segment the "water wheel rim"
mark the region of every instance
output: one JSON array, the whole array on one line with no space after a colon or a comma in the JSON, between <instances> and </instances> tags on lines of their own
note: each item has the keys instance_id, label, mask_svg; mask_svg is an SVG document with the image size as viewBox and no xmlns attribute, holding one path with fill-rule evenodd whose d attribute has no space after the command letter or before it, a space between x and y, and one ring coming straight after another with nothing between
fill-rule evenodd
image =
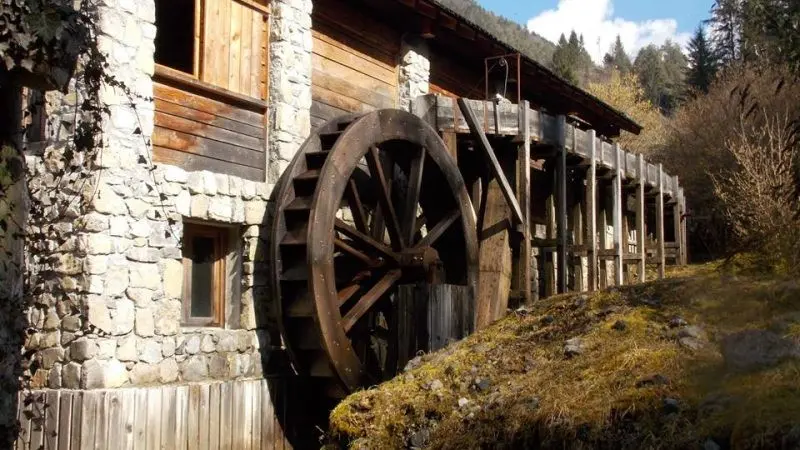
<instances>
[{"instance_id":1,"label":"water wheel rim","mask_svg":"<svg viewBox=\"0 0 800 450\"><path fill-rule=\"evenodd\" d=\"M329 356L331 365L335 373L347 389L352 391L363 385L364 377L362 363L354 350L348 337L344 319L335 300L338 296L333 259L334 249L333 237L336 224L336 212L351 176L362 157L366 156L372 149L388 141L403 141L426 150L427 155L438 168L447 183L460 211L460 221L465 242L464 252L467 284L477 292L478 268L478 252L475 214L464 182L456 163L448 153L445 144L433 128L416 116L400 110L382 110L360 117L344 130L331 151L331 155L323 166L311 208L308 230L307 260L310 272L309 283L309 293L314 300L315 320L321 337L323 349ZM387 273L388 282L396 281L396 274Z\"/></svg>"}]
</instances>

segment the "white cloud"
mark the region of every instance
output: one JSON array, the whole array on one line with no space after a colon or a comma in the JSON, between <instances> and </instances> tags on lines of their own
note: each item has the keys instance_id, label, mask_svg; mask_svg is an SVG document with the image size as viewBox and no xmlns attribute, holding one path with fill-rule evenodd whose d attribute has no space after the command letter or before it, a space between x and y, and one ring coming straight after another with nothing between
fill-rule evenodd
<instances>
[{"instance_id":1,"label":"white cloud","mask_svg":"<svg viewBox=\"0 0 800 450\"><path fill-rule=\"evenodd\" d=\"M683 49L691 37L689 33L677 33L678 24L676 20L667 18L635 22L614 15L612 0L559 0L558 8L545 11L528 21L528 29L535 32L556 43L563 32L567 37L573 29L579 34L583 34L586 48L596 63L602 63L603 56L608 52L618 34L626 50L632 58L644 47L652 43L659 45L669 39L680 44Z\"/></svg>"}]
</instances>

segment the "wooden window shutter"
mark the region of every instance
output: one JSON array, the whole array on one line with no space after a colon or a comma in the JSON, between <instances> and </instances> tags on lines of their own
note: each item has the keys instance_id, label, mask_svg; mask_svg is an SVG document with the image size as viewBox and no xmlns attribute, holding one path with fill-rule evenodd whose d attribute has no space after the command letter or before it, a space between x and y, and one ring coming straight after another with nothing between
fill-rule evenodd
<instances>
[{"instance_id":1,"label":"wooden window shutter","mask_svg":"<svg viewBox=\"0 0 800 450\"><path fill-rule=\"evenodd\" d=\"M268 69L269 9L267 2L252 0L205 0L203 16L203 47L201 61L201 80L254 98L266 99L267 67Z\"/></svg>"}]
</instances>

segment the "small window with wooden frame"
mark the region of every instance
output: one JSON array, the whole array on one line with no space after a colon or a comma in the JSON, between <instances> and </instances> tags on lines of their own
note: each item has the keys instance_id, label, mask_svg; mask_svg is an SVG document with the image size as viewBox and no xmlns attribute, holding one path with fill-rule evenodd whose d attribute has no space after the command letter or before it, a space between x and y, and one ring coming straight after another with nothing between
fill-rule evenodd
<instances>
[{"instance_id":1,"label":"small window with wooden frame","mask_svg":"<svg viewBox=\"0 0 800 450\"><path fill-rule=\"evenodd\" d=\"M183 293L183 324L187 326L208 327L220 327L225 326L227 305L232 299L230 293L234 291L228 274L236 269L228 267L231 251L231 228L186 222L184 226L183 245L183 264L184 270Z\"/></svg>"}]
</instances>

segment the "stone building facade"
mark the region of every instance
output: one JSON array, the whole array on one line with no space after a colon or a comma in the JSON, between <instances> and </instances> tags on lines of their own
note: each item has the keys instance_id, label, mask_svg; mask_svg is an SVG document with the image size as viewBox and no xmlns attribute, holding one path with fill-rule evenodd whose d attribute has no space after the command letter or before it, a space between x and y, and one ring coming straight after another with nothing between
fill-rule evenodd
<instances>
[{"instance_id":1,"label":"stone building facade","mask_svg":"<svg viewBox=\"0 0 800 450\"><path fill-rule=\"evenodd\" d=\"M102 132L103 148L96 158L94 176L73 193L86 199L84 208L70 212L56 228L52 253L56 278L49 282L26 317L34 331L24 344L37 366L27 395L43 395L53 388L77 402L81 394L116 389L158 387L177 390L188 384L234 383L266 377L271 357L280 357L281 345L270 315L273 300L267 294L266 230L263 226L272 187L310 132L312 60L312 0L274 0L269 3L269 52L265 180L258 181L211 171L191 171L175 165L154 162L153 143L155 107L154 92L156 17L155 0L106 0L100 3L100 47L108 56L108 74L131 89L133 97L107 85L101 97L110 110ZM185 326L182 298L186 280L183 258L184 226L193 223L209 223L229 230L224 321L215 327ZM46 109L54 128L49 130L50 145L27 157L34 183L47 183L59 169L57 160L75 119L74 106L81 101L81 87L72 85L69 94L48 93ZM404 43L399 68L399 105L407 109L413 97L427 93L430 65L424 44ZM30 442L31 424L24 423L20 442Z\"/></svg>"}]
</instances>

